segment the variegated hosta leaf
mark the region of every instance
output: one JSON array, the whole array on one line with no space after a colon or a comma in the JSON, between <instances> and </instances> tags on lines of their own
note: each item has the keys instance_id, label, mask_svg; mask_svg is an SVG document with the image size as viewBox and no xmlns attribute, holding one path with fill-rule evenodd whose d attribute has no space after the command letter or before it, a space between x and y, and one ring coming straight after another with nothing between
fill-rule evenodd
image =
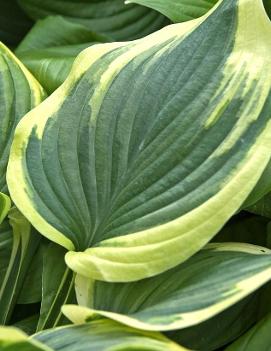
<instances>
[{"instance_id":1,"label":"variegated hosta leaf","mask_svg":"<svg viewBox=\"0 0 271 351\"><path fill-rule=\"evenodd\" d=\"M129 350L137 351L141 350L148 351L184 351L187 350L171 341L159 333L151 333L129 328L117 323L104 320L106 321L98 321L78 326L70 326L57 328L45 331L35 335L34 339L48 346L53 350L58 351L125 351Z\"/></svg>"},{"instance_id":2,"label":"variegated hosta leaf","mask_svg":"<svg viewBox=\"0 0 271 351\"><path fill-rule=\"evenodd\" d=\"M211 9L218 1L218 0L166 0L126 0L125 3L128 4L133 3L149 7L160 12L170 19L176 23L191 20L199 17L203 15Z\"/></svg>"},{"instance_id":3,"label":"variegated hosta leaf","mask_svg":"<svg viewBox=\"0 0 271 351\"><path fill-rule=\"evenodd\" d=\"M17 49L16 54L19 58L33 74L47 91L49 93L53 92L58 86L62 84L67 77L70 71L75 58L82 50L96 43L110 41L106 36L92 32L86 27L60 16L50 16L43 20L38 21L21 43Z\"/></svg>"},{"instance_id":4,"label":"variegated hosta leaf","mask_svg":"<svg viewBox=\"0 0 271 351\"><path fill-rule=\"evenodd\" d=\"M264 350L268 351L270 349L271 341L270 329L271 327L271 314L270 314L261 321L239 339L231 345L224 350L227 351L249 351Z\"/></svg>"},{"instance_id":5,"label":"variegated hosta leaf","mask_svg":"<svg viewBox=\"0 0 271 351\"><path fill-rule=\"evenodd\" d=\"M17 0L23 9L34 19L39 19L51 15L61 15L71 20L81 24L93 31L106 34L116 40L130 40L142 37L151 33L159 29L168 24L168 20L161 14L151 9L137 5L125 5L123 0L95 0L79 2L76 0L65 1L67 0Z\"/></svg>"},{"instance_id":6,"label":"variegated hosta leaf","mask_svg":"<svg viewBox=\"0 0 271 351\"><path fill-rule=\"evenodd\" d=\"M6 179L6 171L9 155L10 148L12 141L15 128L17 124L24 115L35 106L41 102L44 94L40 85L19 61L1 42L0 44L0 97L1 101L0 108L0 192L7 192ZM0 201L0 214L1 212L1 199Z\"/></svg>"},{"instance_id":7,"label":"variegated hosta leaf","mask_svg":"<svg viewBox=\"0 0 271 351\"><path fill-rule=\"evenodd\" d=\"M110 283L88 280L82 277L78 277L77 284L78 302L91 308L73 305L63 307L64 314L75 323L82 323L90 320L98 315L110 318L133 327L146 330L157 330L164 331L184 328L201 323L233 305L263 285L271 279L271 250L247 244L232 243L234 244L211 244L184 263L169 271L154 277L136 282L128 283Z\"/></svg>"},{"instance_id":8,"label":"variegated hosta leaf","mask_svg":"<svg viewBox=\"0 0 271 351\"><path fill-rule=\"evenodd\" d=\"M32 24L32 22L28 17L17 4L17 0L0 0L0 41L4 42L7 45L16 46L30 28Z\"/></svg>"},{"instance_id":9,"label":"variegated hosta leaf","mask_svg":"<svg viewBox=\"0 0 271 351\"><path fill-rule=\"evenodd\" d=\"M0 347L1 351L55 351L35 340L30 340L27 335L15 328L1 327L0 328Z\"/></svg>"},{"instance_id":10,"label":"variegated hosta leaf","mask_svg":"<svg viewBox=\"0 0 271 351\"><path fill-rule=\"evenodd\" d=\"M29 267L32 259L40 243L40 237L31 226L30 224L17 209L13 208L9 214L9 218L12 229L13 240L12 245L12 250L8 266L3 280L0 287L0 324L6 324L8 323L24 282Z\"/></svg>"},{"instance_id":11,"label":"variegated hosta leaf","mask_svg":"<svg viewBox=\"0 0 271 351\"><path fill-rule=\"evenodd\" d=\"M86 252L71 252L66 255L67 264L79 274L100 280L125 282L148 277L162 272L177 265L191 256L207 243L239 208L256 184L270 159L271 143L270 132L271 80L265 78L271 74L271 26L260 0L223 0L204 18L170 26L146 38L133 42L96 45L80 54L69 77L59 90L26 116L17 130L9 164L8 181L14 202L41 233L69 250Z\"/></svg>"},{"instance_id":12,"label":"variegated hosta leaf","mask_svg":"<svg viewBox=\"0 0 271 351\"><path fill-rule=\"evenodd\" d=\"M11 205L11 201L9 197L6 195L0 192L0 224L1 224L10 209Z\"/></svg>"}]
</instances>

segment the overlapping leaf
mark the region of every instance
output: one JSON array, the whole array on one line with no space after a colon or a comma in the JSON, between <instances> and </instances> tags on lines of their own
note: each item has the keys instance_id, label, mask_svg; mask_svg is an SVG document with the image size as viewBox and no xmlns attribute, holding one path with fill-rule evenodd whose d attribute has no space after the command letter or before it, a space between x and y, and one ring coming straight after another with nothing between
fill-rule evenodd
<instances>
[{"instance_id":1,"label":"overlapping leaf","mask_svg":"<svg viewBox=\"0 0 271 351\"><path fill-rule=\"evenodd\" d=\"M80 54L68 79L59 90L26 116L17 129L9 166L8 182L14 202L41 233L69 250L84 251L67 253L67 264L78 273L96 279L110 281L130 281L155 275L181 263L205 245L240 207L259 179L270 158L271 144L270 133L271 81L266 79L270 72L270 24L260 0L229 0L221 2L205 17L182 24L173 25L136 42L96 45ZM255 24L251 27L252 16Z\"/></svg>"},{"instance_id":2,"label":"overlapping leaf","mask_svg":"<svg viewBox=\"0 0 271 351\"><path fill-rule=\"evenodd\" d=\"M75 323L82 323L98 315L108 317L133 327L148 330L159 330L163 331L184 328L195 325L208 319L231 306L251 293L271 279L271 251L263 248L245 244L210 244L210 246L197 254L181 265L173 269L155 277L132 283L120 283L92 282L79 277L77 285L79 303L87 305L92 309L78 306L63 306L64 313Z\"/></svg>"},{"instance_id":3,"label":"overlapping leaf","mask_svg":"<svg viewBox=\"0 0 271 351\"><path fill-rule=\"evenodd\" d=\"M85 1L79 2L75 0L66 1L64 0L19 0L19 3L26 12L34 19L39 19L51 15L61 15L71 20L81 24L93 31L109 35L112 39L119 40L129 40L139 38L151 33L161 28L169 22L164 16L157 12L145 7L136 5L125 5L123 0L112 0L108 2L107 0Z\"/></svg>"}]
</instances>

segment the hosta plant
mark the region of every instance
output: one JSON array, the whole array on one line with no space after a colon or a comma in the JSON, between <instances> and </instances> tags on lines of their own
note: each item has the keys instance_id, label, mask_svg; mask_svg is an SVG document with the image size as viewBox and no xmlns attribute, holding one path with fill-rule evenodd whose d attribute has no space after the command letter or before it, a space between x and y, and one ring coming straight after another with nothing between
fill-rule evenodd
<instances>
[{"instance_id":1,"label":"hosta plant","mask_svg":"<svg viewBox=\"0 0 271 351\"><path fill-rule=\"evenodd\" d=\"M9 5L0 2L0 90L0 236L0 350L84 351L243 350L265 349L271 345L270 335L267 331L270 323L271 246L269 221L271 217L271 77L271 2L267 0L132 0L86 0L79 2L75 0L12 0Z\"/></svg>"}]
</instances>

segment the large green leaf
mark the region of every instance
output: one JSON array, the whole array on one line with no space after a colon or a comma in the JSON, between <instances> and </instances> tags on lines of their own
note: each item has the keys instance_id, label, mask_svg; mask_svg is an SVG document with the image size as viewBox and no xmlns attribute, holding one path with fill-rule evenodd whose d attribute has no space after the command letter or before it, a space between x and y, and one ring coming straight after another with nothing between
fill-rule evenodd
<instances>
[{"instance_id":1,"label":"large green leaf","mask_svg":"<svg viewBox=\"0 0 271 351\"><path fill-rule=\"evenodd\" d=\"M4 324L8 323L24 282L31 261L38 247L40 241L40 237L31 226L30 224L17 209L13 208L9 214L10 224L12 228L13 241L12 244L12 250L5 276L0 287L0 324Z\"/></svg>"},{"instance_id":2,"label":"large green leaf","mask_svg":"<svg viewBox=\"0 0 271 351\"><path fill-rule=\"evenodd\" d=\"M43 20L38 21L21 43L15 52L19 58L39 81L49 94L63 83L70 71L75 58L82 50L98 42L105 42L111 40L103 35L95 33L91 31L83 25L79 24L60 16L50 16Z\"/></svg>"},{"instance_id":3,"label":"large green leaf","mask_svg":"<svg viewBox=\"0 0 271 351\"><path fill-rule=\"evenodd\" d=\"M266 351L270 350L271 340L270 330L271 326L271 314L270 314L261 321L249 331L229 347L224 350L227 351L255 351L257 350Z\"/></svg>"},{"instance_id":4,"label":"large green leaf","mask_svg":"<svg viewBox=\"0 0 271 351\"><path fill-rule=\"evenodd\" d=\"M251 245L234 243L235 244L211 244L205 249L195 255L186 262L169 271L157 276L137 282L125 283L92 282L80 276L77 280L78 303L92 308L72 305L63 307L64 314L75 323L82 323L99 315L110 318L133 327L148 330L159 330L164 331L184 328L198 324L210 318L231 306L253 292L271 279L271 250Z\"/></svg>"},{"instance_id":5,"label":"large green leaf","mask_svg":"<svg viewBox=\"0 0 271 351\"><path fill-rule=\"evenodd\" d=\"M181 351L185 351L185 349L171 341L159 333L150 333L132 329L110 321L97 321L92 323L75 326L62 327L42 332L34 336L34 340L37 340L56 351L129 351Z\"/></svg>"},{"instance_id":6,"label":"large green leaf","mask_svg":"<svg viewBox=\"0 0 271 351\"><path fill-rule=\"evenodd\" d=\"M203 15L211 9L218 1L218 0L167 0L127 0L124 2L127 4L134 3L145 6L149 7L160 12L170 19L176 23L191 20L199 17Z\"/></svg>"},{"instance_id":7,"label":"large green leaf","mask_svg":"<svg viewBox=\"0 0 271 351\"><path fill-rule=\"evenodd\" d=\"M35 340L31 340L22 332L17 329L13 328L4 327L0 327L0 347L1 351L54 351L48 347L43 345Z\"/></svg>"},{"instance_id":8,"label":"large green leaf","mask_svg":"<svg viewBox=\"0 0 271 351\"><path fill-rule=\"evenodd\" d=\"M205 18L169 26L143 39L133 42L96 45L80 54L68 79L53 95L26 116L17 129L9 163L8 182L13 200L34 226L45 236L70 250L86 252L69 252L66 256L67 265L80 274L99 280L124 282L148 277L162 272L184 261L206 244L239 208L256 184L270 159L271 143L270 135L271 81L266 78L271 68L270 24L260 0L223 0Z\"/></svg>"},{"instance_id":9,"label":"large green leaf","mask_svg":"<svg viewBox=\"0 0 271 351\"><path fill-rule=\"evenodd\" d=\"M39 19L51 15L61 15L73 21L83 25L94 31L106 34L116 40L129 40L139 38L151 33L169 23L164 16L157 12L145 7L136 5L125 5L123 0L98 0L92 1L86 0L79 2L75 0L65 1L67 0L19 0L18 2L29 15L34 19Z\"/></svg>"},{"instance_id":10,"label":"large green leaf","mask_svg":"<svg viewBox=\"0 0 271 351\"><path fill-rule=\"evenodd\" d=\"M67 251L60 246L50 243L44 251L43 260L42 285L42 299L40 315L37 328L38 331L54 327L62 324L64 316L61 311L62 304L75 302L74 281L74 273L65 265L64 257L66 252Z\"/></svg>"},{"instance_id":11,"label":"large green leaf","mask_svg":"<svg viewBox=\"0 0 271 351\"><path fill-rule=\"evenodd\" d=\"M13 46L17 45L18 43L23 37L30 28L32 24L32 22L17 4L17 0L0 0L0 41L3 41L5 44Z\"/></svg>"},{"instance_id":12,"label":"large green leaf","mask_svg":"<svg viewBox=\"0 0 271 351\"><path fill-rule=\"evenodd\" d=\"M0 179L0 192L7 192L6 179L6 171L9 155L10 148L12 141L15 128L17 124L24 115L35 106L41 102L44 94L39 84L11 52L0 42L0 96L1 100L0 109ZM0 219L1 217L1 200L0 198Z\"/></svg>"}]
</instances>

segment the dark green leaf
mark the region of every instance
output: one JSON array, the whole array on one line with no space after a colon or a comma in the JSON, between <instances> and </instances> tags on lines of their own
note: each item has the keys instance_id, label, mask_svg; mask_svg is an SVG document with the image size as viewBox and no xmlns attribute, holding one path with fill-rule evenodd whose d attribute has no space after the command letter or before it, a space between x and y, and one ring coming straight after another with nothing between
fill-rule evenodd
<instances>
[{"instance_id":1,"label":"dark green leaf","mask_svg":"<svg viewBox=\"0 0 271 351\"><path fill-rule=\"evenodd\" d=\"M134 3L137 4L149 7L160 12L170 19L176 23L191 20L199 17L207 13L218 1L218 0L166 0L125 0L126 4Z\"/></svg>"},{"instance_id":2,"label":"dark green leaf","mask_svg":"<svg viewBox=\"0 0 271 351\"><path fill-rule=\"evenodd\" d=\"M0 0L0 41L4 42L5 44L13 47L17 45L31 27L33 23L30 19L22 10L18 5L16 0Z\"/></svg>"},{"instance_id":3,"label":"dark green leaf","mask_svg":"<svg viewBox=\"0 0 271 351\"><path fill-rule=\"evenodd\" d=\"M74 280L74 274L66 265L64 259L66 252L66 250L59 246L52 243L45 248L43 256L42 288L42 301L40 315L37 328L38 331L51 328L68 322L61 312L62 305L66 303L75 303Z\"/></svg>"},{"instance_id":4,"label":"dark green leaf","mask_svg":"<svg viewBox=\"0 0 271 351\"><path fill-rule=\"evenodd\" d=\"M39 19L51 15L61 15L77 23L84 25L93 31L105 34L116 40L130 40L142 37L151 33L159 29L168 24L168 20L164 16L157 12L141 6L135 5L125 5L123 0L102 0L88 1L84 0L80 2L73 0L68 1L64 0L19 0L19 3L26 12L34 19Z\"/></svg>"},{"instance_id":5,"label":"dark green leaf","mask_svg":"<svg viewBox=\"0 0 271 351\"><path fill-rule=\"evenodd\" d=\"M270 314L261 321L254 327L244 335L238 340L232 344L232 345L225 349L225 351L269 351L271 343L271 335L270 331L271 327L271 314Z\"/></svg>"}]
</instances>

